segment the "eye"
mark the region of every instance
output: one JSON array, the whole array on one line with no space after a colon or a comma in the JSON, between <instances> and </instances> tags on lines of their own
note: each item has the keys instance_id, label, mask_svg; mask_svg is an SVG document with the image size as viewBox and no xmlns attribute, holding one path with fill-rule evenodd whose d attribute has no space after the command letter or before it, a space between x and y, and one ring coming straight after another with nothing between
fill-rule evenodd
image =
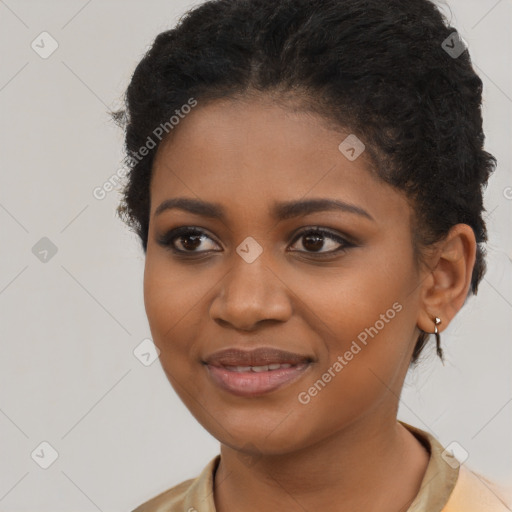
<instances>
[{"instance_id":1,"label":"eye","mask_svg":"<svg viewBox=\"0 0 512 512\"><path fill-rule=\"evenodd\" d=\"M337 234L320 227L315 227L313 228L307 228L301 231L294 239L294 245L297 241L302 239L301 245L304 247L305 251L291 251L294 252L303 252L324 255L330 255L344 251L349 248L354 246L354 244Z\"/></svg>"},{"instance_id":2,"label":"eye","mask_svg":"<svg viewBox=\"0 0 512 512\"><path fill-rule=\"evenodd\" d=\"M222 252L218 249L219 245L200 228L188 226L183 226L169 231L156 240L162 246L180 255L189 255L213 252ZM342 252L355 245L339 235L320 227L309 227L302 230L294 237L293 246L300 240L303 250L292 250L292 252L304 252L308 254L313 254L321 256L328 256Z\"/></svg>"},{"instance_id":3,"label":"eye","mask_svg":"<svg viewBox=\"0 0 512 512\"><path fill-rule=\"evenodd\" d=\"M213 246L218 246L203 230L193 227L185 226L171 230L156 240L161 245L177 253L186 254L195 254L213 251L219 252ZM207 244L204 248L204 242L209 239L213 243ZM203 243L203 250L198 250L199 247L200 249Z\"/></svg>"}]
</instances>

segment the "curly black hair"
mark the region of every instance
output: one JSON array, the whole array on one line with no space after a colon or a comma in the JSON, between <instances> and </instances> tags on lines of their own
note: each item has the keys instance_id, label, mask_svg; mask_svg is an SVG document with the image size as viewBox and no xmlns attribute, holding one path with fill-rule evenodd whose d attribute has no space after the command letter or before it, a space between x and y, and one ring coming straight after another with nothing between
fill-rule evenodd
<instances>
[{"instance_id":1,"label":"curly black hair","mask_svg":"<svg viewBox=\"0 0 512 512\"><path fill-rule=\"evenodd\" d=\"M477 254L469 294L476 293L485 270L485 251L482 245L488 238L483 217L483 190L496 165L496 158L483 149L484 139L481 110L482 82L473 69L469 53L460 36L431 0L225 0L211 0L189 10L173 29L160 33L135 69L124 97L124 108L111 114L124 129L128 178L117 212L121 219L136 232L146 253L150 210L150 182L153 162L164 128L167 134L173 127L168 121L193 101L203 104L211 100L268 93L277 99L299 98L302 106L321 115L326 120L363 140L375 173L381 179L406 194L414 208L415 216L413 239L420 260L423 249L442 239L453 225L464 222L473 228L477 242ZM415 364L428 339L428 333L420 332L410 364ZM442 349L437 341L437 353L443 359Z\"/></svg>"}]
</instances>

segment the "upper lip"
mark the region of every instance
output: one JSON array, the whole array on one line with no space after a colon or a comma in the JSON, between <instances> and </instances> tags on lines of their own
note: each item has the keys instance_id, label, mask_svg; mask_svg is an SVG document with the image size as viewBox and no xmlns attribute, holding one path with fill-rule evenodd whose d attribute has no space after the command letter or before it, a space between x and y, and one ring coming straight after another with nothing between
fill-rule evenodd
<instances>
[{"instance_id":1,"label":"upper lip","mask_svg":"<svg viewBox=\"0 0 512 512\"><path fill-rule=\"evenodd\" d=\"M231 347L214 353L207 357L204 362L209 365L216 366L262 366L272 364L290 364L294 365L302 363L307 363L312 361L311 357L270 347L262 347L250 350Z\"/></svg>"}]
</instances>

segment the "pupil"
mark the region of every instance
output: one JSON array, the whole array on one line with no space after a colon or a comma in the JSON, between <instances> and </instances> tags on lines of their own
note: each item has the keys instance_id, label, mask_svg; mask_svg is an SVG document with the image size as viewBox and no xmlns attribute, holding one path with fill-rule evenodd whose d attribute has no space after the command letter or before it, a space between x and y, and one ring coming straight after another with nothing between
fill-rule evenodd
<instances>
[{"instance_id":1,"label":"pupil","mask_svg":"<svg viewBox=\"0 0 512 512\"><path fill-rule=\"evenodd\" d=\"M195 249L199 246L201 237L200 235L187 235L183 237L182 238L183 245L186 249L191 250ZM190 241L191 240L195 240L195 244L193 241L190 247L190 244L186 241Z\"/></svg>"},{"instance_id":2,"label":"pupil","mask_svg":"<svg viewBox=\"0 0 512 512\"><path fill-rule=\"evenodd\" d=\"M323 235L306 235L304 239L304 243L303 243L306 249L315 251L318 250L322 249L323 245ZM313 246L308 248L307 246L309 242L308 241L308 240L313 241Z\"/></svg>"}]
</instances>

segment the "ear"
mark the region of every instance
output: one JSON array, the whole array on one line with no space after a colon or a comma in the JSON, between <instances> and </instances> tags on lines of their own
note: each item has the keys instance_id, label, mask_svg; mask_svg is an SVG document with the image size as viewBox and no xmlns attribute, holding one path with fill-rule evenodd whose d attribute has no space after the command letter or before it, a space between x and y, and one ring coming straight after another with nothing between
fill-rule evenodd
<instances>
[{"instance_id":1,"label":"ear","mask_svg":"<svg viewBox=\"0 0 512 512\"><path fill-rule=\"evenodd\" d=\"M438 326L439 333L446 328L464 303L471 283L472 274L476 256L476 242L473 230L468 224L457 224L451 228L446 237L436 245L434 250L427 263L429 268L422 282L421 303L417 324L420 329L429 333L434 333L435 317L441 318L441 322Z\"/></svg>"}]
</instances>

